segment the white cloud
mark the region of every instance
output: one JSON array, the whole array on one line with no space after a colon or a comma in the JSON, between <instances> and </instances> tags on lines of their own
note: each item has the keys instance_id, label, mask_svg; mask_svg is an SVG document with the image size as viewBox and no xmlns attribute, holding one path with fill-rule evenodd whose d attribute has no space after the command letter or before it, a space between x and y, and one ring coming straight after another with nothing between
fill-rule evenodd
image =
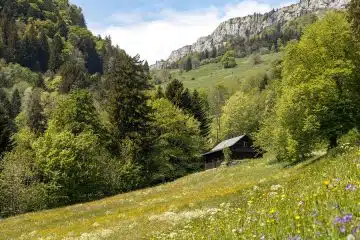
<instances>
[{"instance_id":1,"label":"white cloud","mask_svg":"<svg viewBox=\"0 0 360 240\"><path fill-rule=\"evenodd\" d=\"M270 5L257 2L253 0L247 0L234 4L228 4L222 8L210 7L206 9L198 10L194 11L180 12L170 9L165 9L155 13L150 13L145 16L140 13L121 13L115 14L108 19L111 22L109 26L103 27L96 25L89 24L92 31L103 36L110 35L114 44L118 44L123 49L132 55L140 54L141 58L147 60L151 64L160 59L167 59L172 51L186 45L194 43L199 37L209 35L221 22L234 17L239 17L254 13L263 13L272 10Z\"/></svg>"}]
</instances>

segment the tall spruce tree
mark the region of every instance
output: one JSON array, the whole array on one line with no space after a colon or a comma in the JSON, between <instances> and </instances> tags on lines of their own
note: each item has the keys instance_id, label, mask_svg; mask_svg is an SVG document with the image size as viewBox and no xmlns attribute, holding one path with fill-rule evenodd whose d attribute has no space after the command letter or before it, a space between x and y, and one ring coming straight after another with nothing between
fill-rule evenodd
<instances>
[{"instance_id":1,"label":"tall spruce tree","mask_svg":"<svg viewBox=\"0 0 360 240\"><path fill-rule=\"evenodd\" d=\"M40 68L41 72L45 72L48 70L49 54L49 45L47 37L44 31L41 31L40 33L39 40L38 59L40 66Z\"/></svg>"},{"instance_id":2,"label":"tall spruce tree","mask_svg":"<svg viewBox=\"0 0 360 240\"><path fill-rule=\"evenodd\" d=\"M63 42L60 35L56 34L54 38L50 47L49 69L54 72L55 72L59 69L62 64L61 55L61 53L63 49Z\"/></svg>"},{"instance_id":3,"label":"tall spruce tree","mask_svg":"<svg viewBox=\"0 0 360 240\"><path fill-rule=\"evenodd\" d=\"M188 72L188 71L192 70L192 64L191 57L187 57L186 61L185 62L184 70Z\"/></svg>"},{"instance_id":4,"label":"tall spruce tree","mask_svg":"<svg viewBox=\"0 0 360 240\"><path fill-rule=\"evenodd\" d=\"M194 90L192 96L191 110L196 120L197 119L200 123L200 127L201 135L204 137L208 137L210 129L210 124L206 108L206 105L203 98L200 95L197 90Z\"/></svg>"},{"instance_id":5,"label":"tall spruce tree","mask_svg":"<svg viewBox=\"0 0 360 240\"><path fill-rule=\"evenodd\" d=\"M41 90L39 89L34 89L31 94L31 95L26 104L26 108L27 124L32 131L37 134L43 134L46 128L46 118L44 114L44 110L42 105L41 102Z\"/></svg>"},{"instance_id":6,"label":"tall spruce tree","mask_svg":"<svg viewBox=\"0 0 360 240\"><path fill-rule=\"evenodd\" d=\"M148 96L145 92L150 89L149 79L144 70L142 62L139 60L139 56L131 57L122 52L118 52L109 63L108 71L105 75L105 86L108 97L108 109L111 121L116 130L117 141L127 138L138 140L147 135L150 120L149 116L151 109L147 104Z\"/></svg>"},{"instance_id":7,"label":"tall spruce tree","mask_svg":"<svg viewBox=\"0 0 360 240\"><path fill-rule=\"evenodd\" d=\"M174 79L167 85L165 93L166 98L175 105L179 107L181 106L181 100L184 89L183 83L176 79Z\"/></svg>"},{"instance_id":8,"label":"tall spruce tree","mask_svg":"<svg viewBox=\"0 0 360 240\"><path fill-rule=\"evenodd\" d=\"M11 103L11 117L14 118L21 112L21 97L19 92L16 88L12 96Z\"/></svg>"},{"instance_id":9,"label":"tall spruce tree","mask_svg":"<svg viewBox=\"0 0 360 240\"><path fill-rule=\"evenodd\" d=\"M13 123L11 119L11 107L10 103L7 98L6 94L1 88L0 90L0 159L5 151L9 150L9 148L11 144L11 135L14 129L13 128Z\"/></svg>"}]
</instances>

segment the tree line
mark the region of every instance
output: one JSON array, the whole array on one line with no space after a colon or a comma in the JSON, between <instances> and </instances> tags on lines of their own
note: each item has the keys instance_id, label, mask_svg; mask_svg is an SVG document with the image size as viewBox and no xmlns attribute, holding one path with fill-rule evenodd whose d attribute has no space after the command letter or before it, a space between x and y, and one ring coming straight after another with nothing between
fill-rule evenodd
<instances>
[{"instance_id":1,"label":"tree line","mask_svg":"<svg viewBox=\"0 0 360 240\"><path fill-rule=\"evenodd\" d=\"M150 80L149 65L137 56L130 56L123 50L113 45L110 38L95 37L87 28L81 9L65 0L27 1L13 1L5 0L1 2L0 17L0 104L0 216L4 217L16 214L91 200L152 185L169 181L200 169L201 161L199 157L204 145L208 129L203 98L196 91L192 92L177 83L176 88L169 87L166 94L156 90Z\"/></svg>"}]
</instances>

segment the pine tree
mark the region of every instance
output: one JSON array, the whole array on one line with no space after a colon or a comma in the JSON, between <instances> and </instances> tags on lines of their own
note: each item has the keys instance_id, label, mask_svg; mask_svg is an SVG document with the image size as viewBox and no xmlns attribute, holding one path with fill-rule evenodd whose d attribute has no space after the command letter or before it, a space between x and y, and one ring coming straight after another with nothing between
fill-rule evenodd
<instances>
[{"instance_id":1,"label":"pine tree","mask_svg":"<svg viewBox=\"0 0 360 240\"><path fill-rule=\"evenodd\" d=\"M11 138L10 137L12 132L11 129L11 121L9 117L6 112L7 112L4 107L0 104L0 160L5 151L7 151L9 148L11 142Z\"/></svg>"},{"instance_id":2,"label":"pine tree","mask_svg":"<svg viewBox=\"0 0 360 240\"><path fill-rule=\"evenodd\" d=\"M212 58L216 58L217 56L217 51L216 47L213 47L212 49L211 56Z\"/></svg>"},{"instance_id":3,"label":"pine tree","mask_svg":"<svg viewBox=\"0 0 360 240\"><path fill-rule=\"evenodd\" d=\"M39 134L44 133L44 132L46 128L46 118L43 111L44 111L43 107L41 103L41 91L38 89L34 89L31 94L31 95L26 104L26 108L27 124L30 128L31 130L37 134Z\"/></svg>"},{"instance_id":4,"label":"pine tree","mask_svg":"<svg viewBox=\"0 0 360 240\"><path fill-rule=\"evenodd\" d=\"M36 35L36 30L34 24L30 24L27 28L25 32L24 37L21 42L20 47L20 64L25 67L27 67L34 71L38 71L40 70L39 57L38 55L39 43L38 39Z\"/></svg>"},{"instance_id":5,"label":"pine tree","mask_svg":"<svg viewBox=\"0 0 360 240\"><path fill-rule=\"evenodd\" d=\"M210 125L207 112L205 108L206 107L206 103L205 105L204 101L196 90L194 90L192 96L191 110L196 120L197 119L200 123L200 127L201 133L203 137L208 137L208 136L210 129Z\"/></svg>"},{"instance_id":6,"label":"pine tree","mask_svg":"<svg viewBox=\"0 0 360 240\"><path fill-rule=\"evenodd\" d=\"M12 121L11 118L11 107L10 103L7 98L6 94L1 88L0 91L0 159L4 152L8 150L11 144L11 136L14 130L14 126Z\"/></svg>"},{"instance_id":7,"label":"pine tree","mask_svg":"<svg viewBox=\"0 0 360 240\"><path fill-rule=\"evenodd\" d=\"M188 71L192 70L192 64L191 57L187 57L184 68L184 70L188 72Z\"/></svg>"},{"instance_id":8,"label":"pine tree","mask_svg":"<svg viewBox=\"0 0 360 240\"><path fill-rule=\"evenodd\" d=\"M54 72L56 72L60 67L62 65L61 54L63 47L63 43L61 38L60 35L56 34L54 38L52 43L50 47L49 69Z\"/></svg>"},{"instance_id":9,"label":"pine tree","mask_svg":"<svg viewBox=\"0 0 360 240\"><path fill-rule=\"evenodd\" d=\"M113 126L116 128L116 135L118 140L128 138L142 141L142 137L147 135L148 131L149 116L151 110L147 103L148 97L146 92L150 87L148 77L144 71L142 63L139 60L139 56L131 57L123 53L117 53L110 63L109 71L105 76L105 86L108 97L108 109Z\"/></svg>"},{"instance_id":10,"label":"pine tree","mask_svg":"<svg viewBox=\"0 0 360 240\"><path fill-rule=\"evenodd\" d=\"M12 96L11 103L11 117L14 118L21 112L21 98L18 89L15 89L15 90Z\"/></svg>"},{"instance_id":11,"label":"pine tree","mask_svg":"<svg viewBox=\"0 0 360 240\"><path fill-rule=\"evenodd\" d=\"M167 85L165 93L166 98L175 105L179 107L181 106L181 99L184 88L183 83L176 79L174 79Z\"/></svg>"},{"instance_id":12,"label":"pine tree","mask_svg":"<svg viewBox=\"0 0 360 240\"><path fill-rule=\"evenodd\" d=\"M179 107L185 111L191 113L192 105L192 98L190 92L188 88L186 88L181 94L180 103Z\"/></svg>"},{"instance_id":13,"label":"pine tree","mask_svg":"<svg viewBox=\"0 0 360 240\"><path fill-rule=\"evenodd\" d=\"M62 81L59 87L59 92L62 93L68 93L72 90L75 89L82 89L88 86L88 84L86 76L86 69L82 61L76 58L75 56L72 56L65 64L61 66L59 72L62 77ZM73 53L73 55L76 55L76 53Z\"/></svg>"},{"instance_id":14,"label":"pine tree","mask_svg":"<svg viewBox=\"0 0 360 240\"><path fill-rule=\"evenodd\" d=\"M40 67L41 72L45 72L48 70L49 54L49 45L47 37L43 30L40 32L39 41L39 48L38 55Z\"/></svg>"}]
</instances>

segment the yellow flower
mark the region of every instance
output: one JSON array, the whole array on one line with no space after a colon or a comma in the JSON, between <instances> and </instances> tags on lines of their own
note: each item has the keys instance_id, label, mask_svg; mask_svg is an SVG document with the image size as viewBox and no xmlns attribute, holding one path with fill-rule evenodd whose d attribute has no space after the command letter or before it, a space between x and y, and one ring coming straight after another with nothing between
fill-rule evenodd
<instances>
[{"instance_id":1,"label":"yellow flower","mask_svg":"<svg viewBox=\"0 0 360 240\"><path fill-rule=\"evenodd\" d=\"M295 215L295 219L298 220L301 218L298 214L296 217Z\"/></svg>"},{"instance_id":2,"label":"yellow flower","mask_svg":"<svg viewBox=\"0 0 360 240\"><path fill-rule=\"evenodd\" d=\"M322 183L327 186L330 184L329 180L326 180Z\"/></svg>"},{"instance_id":3,"label":"yellow flower","mask_svg":"<svg viewBox=\"0 0 360 240\"><path fill-rule=\"evenodd\" d=\"M276 212L276 210L274 208L270 210L270 214L272 214Z\"/></svg>"}]
</instances>

